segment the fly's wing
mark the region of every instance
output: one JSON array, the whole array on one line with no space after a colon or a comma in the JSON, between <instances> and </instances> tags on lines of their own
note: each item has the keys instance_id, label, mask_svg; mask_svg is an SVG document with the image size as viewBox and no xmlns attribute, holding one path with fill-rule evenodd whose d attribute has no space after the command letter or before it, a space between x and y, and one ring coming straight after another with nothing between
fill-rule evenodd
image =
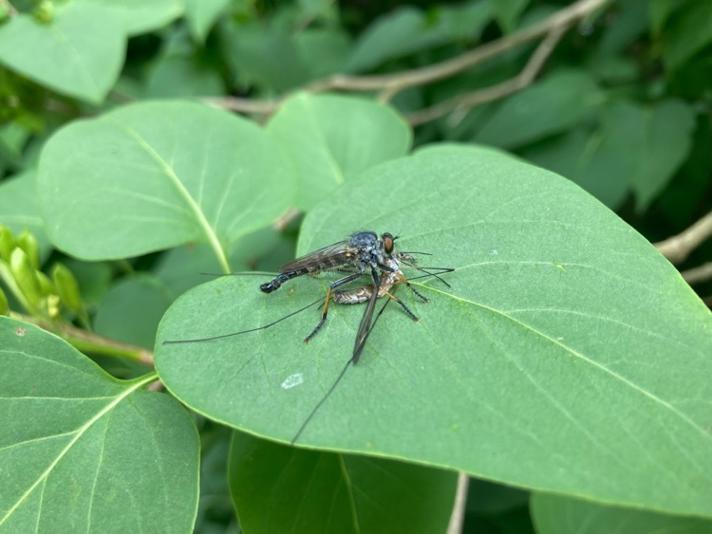
<instances>
[{"instance_id":1,"label":"fly's wing","mask_svg":"<svg viewBox=\"0 0 712 534\"><path fill-rule=\"evenodd\" d=\"M305 269L309 272L319 271L333 268L337 268L350 263L356 256L356 250L349 246L349 241L345 240L324 247L307 254L288 263L280 268L281 273Z\"/></svg>"},{"instance_id":2,"label":"fly's wing","mask_svg":"<svg viewBox=\"0 0 712 534\"><path fill-rule=\"evenodd\" d=\"M371 321L378 297L379 292L375 285L371 287L371 294L367 306L362 317L356 337L352 357L352 361L355 365L359 359L371 330Z\"/></svg>"}]
</instances>

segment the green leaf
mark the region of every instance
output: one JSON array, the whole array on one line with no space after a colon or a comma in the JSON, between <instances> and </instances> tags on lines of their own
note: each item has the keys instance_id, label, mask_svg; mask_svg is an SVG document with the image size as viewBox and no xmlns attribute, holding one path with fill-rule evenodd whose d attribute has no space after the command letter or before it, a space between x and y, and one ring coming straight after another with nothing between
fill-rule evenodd
<instances>
[{"instance_id":1,"label":"green leaf","mask_svg":"<svg viewBox=\"0 0 712 534\"><path fill-rule=\"evenodd\" d=\"M712 42L712 3L705 1L695 1L687 4L678 17L674 18L667 35L663 55L666 66L671 69L676 69L681 66L694 55Z\"/></svg>"},{"instance_id":2,"label":"green leaf","mask_svg":"<svg viewBox=\"0 0 712 534\"><path fill-rule=\"evenodd\" d=\"M515 94L503 102L483 125L473 140L479 143L493 145L504 148L515 148L563 131L592 116L603 101L603 94L589 74L584 71L575 70L569 71L560 69L529 88Z\"/></svg>"},{"instance_id":3,"label":"green leaf","mask_svg":"<svg viewBox=\"0 0 712 534\"><path fill-rule=\"evenodd\" d=\"M267 126L267 130L286 153L296 168L298 183L296 205L305 211L329 195L337 187L365 169L378 163L404 155L408 152L412 141L412 132L403 119L391 108L385 105L360 98L329 95L310 95L306 93L299 93L286 101Z\"/></svg>"},{"instance_id":4,"label":"green leaf","mask_svg":"<svg viewBox=\"0 0 712 534\"><path fill-rule=\"evenodd\" d=\"M357 366L353 366L304 430L298 443L314 448L370 454L455 469L508 484L679 513L712 515L712 437L710 431L712 315L675 270L645 239L572 182L493 150L443 145L374 167L310 212L303 223L298 254L338 240L357 228L398 233L401 250L430 251L426 264L456 267L448 276L451 290L432 280L415 282L431 303L419 305L405 289L400 293L421 319L417 325L393 307L381 318ZM264 325L324 296L326 280L302 277L272 295L260 293L256 277L226 277L192 289L170 306L159 327L155 356L158 371L167 388L190 407L229 426L288 443L349 360L362 306L333 306L325 329L307 346L302 341L320 317L316 307L270 329L209 342L163 345L163 341L219 335Z\"/></svg>"},{"instance_id":5,"label":"green leaf","mask_svg":"<svg viewBox=\"0 0 712 534\"><path fill-rule=\"evenodd\" d=\"M192 421L184 409L167 395L143 391L142 386L155 379L154 373L129 383L114 379L62 340L32 325L0 317L0 358L2 369L0 376L0 486L0 532L187 532L192 528L197 506L198 439Z\"/></svg>"},{"instance_id":6,"label":"green leaf","mask_svg":"<svg viewBox=\"0 0 712 534\"><path fill-rule=\"evenodd\" d=\"M203 64L194 57L186 56L164 56L152 65L146 80L146 97L151 98L166 98L220 96L224 94L225 90L223 81L219 73L208 65Z\"/></svg>"},{"instance_id":7,"label":"green leaf","mask_svg":"<svg viewBox=\"0 0 712 534\"><path fill-rule=\"evenodd\" d=\"M635 193L637 210L641 212L646 210L650 203L667 184L687 156L691 147L694 123L694 114L691 108L682 101L670 99L647 107L629 101L618 101L605 108L601 117L601 127L596 129L580 128L572 130L561 137L530 148L522 152L525 158L572 179L611 208L619 207L631 187Z\"/></svg>"},{"instance_id":8,"label":"green leaf","mask_svg":"<svg viewBox=\"0 0 712 534\"><path fill-rule=\"evenodd\" d=\"M187 19L192 33L198 41L203 42L205 39L211 27L215 22L218 17L227 7L230 3L230 0L184 0L185 4L185 15Z\"/></svg>"},{"instance_id":9,"label":"green leaf","mask_svg":"<svg viewBox=\"0 0 712 534\"><path fill-rule=\"evenodd\" d=\"M26 229L34 235L38 242L41 257L45 258L49 253L51 246L44 229L44 224L40 214L35 187L35 170L24 172L0 183L0 224L7 226L16 236Z\"/></svg>"},{"instance_id":10,"label":"green leaf","mask_svg":"<svg viewBox=\"0 0 712 534\"><path fill-rule=\"evenodd\" d=\"M665 533L686 534L709 534L712 530L712 521L703 519L665 515L647 511L612 507L566 497L546 494L534 494L531 500L531 512L539 534L568 534L574 532L585 534L608 534L613 532L643 534L660 534Z\"/></svg>"},{"instance_id":11,"label":"green leaf","mask_svg":"<svg viewBox=\"0 0 712 534\"><path fill-rule=\"evenodd\" d=\"M141 0L72 0L77 3L99 5L109 13L105 16L119 22L128 34L133 36L163 27L183 14L184 7L182 0L153 0L149 1Z\"/></svg>"},{"instance_id":12,"label":"green leaf","mask_svg":"<svg viewBox=\"0 0 712 534\"><path fill-rule=\"evenodd\" d=\"M531 0L496 0L493 4L494 15L502 29L507 33L511 33L516 27L520 17L529 4Z\"/></svg>"},{"instance_id":13,"label":"green leaf","mask_svg":"<svg viewBox=\"0 0 712 534\"><path fill-rule=\"evenodd\" d=\"M231 445L229 471L231 491L241 526L245 531L259 533L286 532L310 534L315 532L366 533L422 533L445 532L452 509L458 476L451 472L380 459L296 449L258 439L235 431Z\"/></svg>"},{"instance_id":14,"label":"green leaf","mask_svg":"<svg viewBox=\"0 0 712 534\"><path fill-rule=\"evenodd\" d=\"M187 102L150 102L126 106L95 119L76 121L57 132L46 144L42 153L38 178L38 192L48 234L57 247L81 259L120 259L195 241L208 242L224 270L228 270L224 249L241 236L268 224L292 203L292 182L271 138L253 123L213 108Z\"/></svg>"},{"instance_id":15,"label":"green leaf","mask_svg":"<svg viewBox=\"0 0 712 534\"><path fill-rule=\"evenodd\" d=\"M94 326L96 332L106 337L149 348L153 346L157 326L162 316L172 300L169 290L154 276L142 274L118 281L104 296L97 306Z\"/></svg>"},{"instance_id":16,"label":"green leaf","mask_svg":"<svg viewBox=\"0 0 712 534\"><path fill-rule=\"evenodd\" d=\"M52 23L40 23L31 16L23 14L15 16L6 24L0 26L0 63L25 76L60 93L94 103L101 103L117 79L124 59L125 37L121 23L114 19L106 9L77 2L73 2L58 9Z\"/></svg>"},{"instance_id":17,"label":"green leaf","mask_svg":"<svg viewBox=\"0 0 712 534\"><path fill-rule=\"evenodd\" d=\"M350 72L363 71L377 66L389 60L394 59L426 49L442 45L455 40L478 40L481 32L492 16L490 1L476 1L452 7L438 6L427 14L414 7L403 7L378 19L365 31L360 35L345 69Z\"/></svg>"}]
</instances>

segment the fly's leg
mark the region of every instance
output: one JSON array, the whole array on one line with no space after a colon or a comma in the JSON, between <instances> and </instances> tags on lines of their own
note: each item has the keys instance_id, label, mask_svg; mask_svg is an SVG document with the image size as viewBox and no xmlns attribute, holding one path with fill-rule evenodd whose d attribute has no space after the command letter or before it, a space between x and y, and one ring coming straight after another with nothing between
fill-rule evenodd
<instances>
[{"instance_id":1,"label":"fly's leg","mask_svg":"<svg viewBox=\"0 0 712 534\"><path fill-rule=\"evenodd\" d=\"M419 319L408 307L401 299L389 292L384 293L392 300L399 304L405 313L415 322L419 321Z\"/></svg>"},{"instance_id":2,"label":"fly's leg","mask_svg":"<svg viewBox=\"0 0 712 534\"><path fill-rule=\"evenodd\" d=\"M423 295L411 284L407 281L405 281L406 286L412 291L414 295L418 297L423 303L428 303L429 299Z\"/></svg>"},{"instance_id":3,"label":"fly's leg","mask_svg":"<svg viewBox=\"0 0 712 534\"><path fill-rule=\"evenodd\" d=\"M322 309L322 315L318 323L311 332L303 341L307 343L320 331L324 324L328 315L328 310L330 302L332 299L332 291L337 288L353 281L362 276L362 272L356 272L335 281L328 287L325 300Z\"/></svg>"}]
</instances>

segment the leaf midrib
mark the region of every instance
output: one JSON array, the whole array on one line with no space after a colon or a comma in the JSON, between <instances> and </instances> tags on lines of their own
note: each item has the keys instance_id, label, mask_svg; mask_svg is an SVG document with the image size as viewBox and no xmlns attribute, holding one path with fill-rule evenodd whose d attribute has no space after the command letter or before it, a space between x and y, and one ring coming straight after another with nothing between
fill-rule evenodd
<instances>
[{"instance_id":1,"label":"leaf midrib","mask_svg":"<svg viewBox=\"0 0 712 534\"><path fill-rule=\"evenodd\" d=\"M215 231L210 224L204 212L191 195L175 172L173 168L137 131L130 127L113 121L113 124L123 131L135 141L141 149L145 152L157 163L176 190L186 203L188 207L195 217L196 221L201 228L225 273L229 273L230 269L228 261L219 239Z\"/></svg>"},{"instance_id":2,"label":"leaf midrib","mask_svg":"<svg viewBox=\"0 0 712 534\"><path fill-rule=\"evenodd\" d=\"M109 403L79 428L75 430L76 434L59 453L55 459L40 475L36 480L7 512L0 520L1 527L7 520L26 500L32 493L38 485L47 479L53 470L81 437L100 419L108 413L124 399L141 387L157 378L157 373L153 372L145 376L118 395Z\"/></svg>"}]
</instances>

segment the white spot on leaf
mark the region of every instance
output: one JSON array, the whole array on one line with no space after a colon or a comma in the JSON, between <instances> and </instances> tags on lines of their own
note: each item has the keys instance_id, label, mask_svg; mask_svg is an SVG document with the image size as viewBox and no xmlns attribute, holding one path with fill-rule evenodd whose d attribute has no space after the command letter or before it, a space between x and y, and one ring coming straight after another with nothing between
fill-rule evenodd
<instances>
[{"instance_id":1,"label":"white spot on leaf","mask_svg":"<svg viewBox=\"0 0 712 534\"><path fill-rule=\"evenodd\" d=\"M302 373L296 373L289 376L282 382L281 387L286 390L301 385L304 381Z\"/></svg>"}]
</instances>

